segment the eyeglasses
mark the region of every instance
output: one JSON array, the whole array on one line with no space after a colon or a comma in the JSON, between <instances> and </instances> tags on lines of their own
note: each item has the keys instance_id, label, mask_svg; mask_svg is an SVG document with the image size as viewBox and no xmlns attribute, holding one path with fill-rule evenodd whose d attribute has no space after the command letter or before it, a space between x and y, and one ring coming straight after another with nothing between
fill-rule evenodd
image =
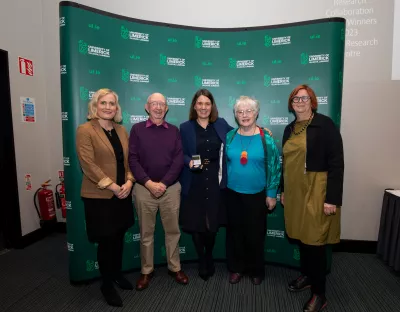
<instances>
[{"instance_id":1,"label":"eyeglasses","mask_svg":"<svg viewBox=\"0 0 400 312\"><path fill-rule=\"evenodd\" d=\"M248 109L246 110L237 110L236 113L238 116L243 116L244 114L248 115L252 115L256 112L255 111L254 109Z\"/></svg>"},{"instance_id":2,"label":"eyeglasses","mask_svg":"<svg viewBox=\"0 0 400 312\"><path fill-rule=\"evenodd\" d=\"M162 108L166 106L166 103L165 102L157 101L153 101L148 104L152 107L156 107L159 106Z\"/></svg>"},{"instance_id":3,"label":"eyeglasses","mask_svg":"<svg viewBox=\"0 0 400 312\"><path fill-rule=\"evenodd\" d=\"M292 98L292 102L297 103L301 102L299 101L306 102L309 100L310 100L310 96L304 96L298 97L296 96Z\"/></svg>"}]
</instances>

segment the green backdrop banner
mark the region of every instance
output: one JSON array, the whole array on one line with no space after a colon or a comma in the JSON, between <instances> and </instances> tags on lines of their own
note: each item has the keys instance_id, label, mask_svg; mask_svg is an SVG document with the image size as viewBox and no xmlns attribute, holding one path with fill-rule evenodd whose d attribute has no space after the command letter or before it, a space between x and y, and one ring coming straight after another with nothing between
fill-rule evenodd
<instances>
[{"instance_id":1,"label":"green backdrop banner","mask_svg":"<svg viewBox=\"0 0 400 312\"><path fill-rule=\"evenodd\" d=\"M119 96L123 114L123 124L129 132L133 124L148 119L143 106L151 92L161 92L166 96L169 107L167 121L178 126L187 119L192 96L200 88L207 88L214 94L220 113L231 125L235 125L232 108L235 101L240 95L253 96L260 101L261 109L258 121L259 125L270 128L280 149L284 127L294 118L287 110L287 99L292 89L299 84L308 83L317 93L319 105L318 111L331 117L339 127L340 121L344 51L345 20L340 18L318 20L284 25L234 29L209 29L152 23L119 16L70 2L60 2L61 75L64 164L67 201L67 236L70 259L70 281L82 281L99 276L95 245L87 241L83 204L80 197L80 190L82 175L75 148L75 136L78 125L86 121L87 105L96 89L107 87L115 90ZM296 246L289 243L285 235L282 205L278 204L274 212L268 216L268 226L265 250L266 261L297 267L299 266L299 252ZM126 233L123 266L125 270L140 267L139 242L140 236L137 224ZM165 263L164 233L159 218L155 235L155 264ZM180 244L181 261L196 259L196 253L189 236L182 233ZM225 232L222 228L218 234L215 252L215 258L225 258Z\"/></svg>"}]
</instances>

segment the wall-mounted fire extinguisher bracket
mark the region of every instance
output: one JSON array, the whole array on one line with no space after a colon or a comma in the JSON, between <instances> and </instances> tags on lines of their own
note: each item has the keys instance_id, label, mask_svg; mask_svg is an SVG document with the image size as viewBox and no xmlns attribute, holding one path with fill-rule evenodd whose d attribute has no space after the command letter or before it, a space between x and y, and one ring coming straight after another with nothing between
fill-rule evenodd
<instances>
[{"instance_id":1,"label":"wall-mounted fire extinguisher bracket","mask_svg":"<svg viewBox=\"0 0 400 312\"><path fill-rule=\"evenodd\" d=\"M49 182L52 180L49 180L43 183L42 183L40 188L35 192L34 197L34 205L36 209L38 216L40 220L40 226L43 227L47 223L52 221L56 221L55 203L54 202L53 191L47 188L47 187L51 185ZM38 206L39 203L39 208Z\"/></svg>"},{"instance_id":2,"label":"wall-mounted fire extinguisher bracket","mask_svg":"<svg viewBox=\"0 0 400 312\"><path fill-rule=\"evenodd\" d=\"M55 191L56 197L57 208L60 209L61 209L62 217L65 218L66 218L66 206L65 191L65 187L63 178L60 178L60 183L56 185Z\"/></svg>"}]
</instances>

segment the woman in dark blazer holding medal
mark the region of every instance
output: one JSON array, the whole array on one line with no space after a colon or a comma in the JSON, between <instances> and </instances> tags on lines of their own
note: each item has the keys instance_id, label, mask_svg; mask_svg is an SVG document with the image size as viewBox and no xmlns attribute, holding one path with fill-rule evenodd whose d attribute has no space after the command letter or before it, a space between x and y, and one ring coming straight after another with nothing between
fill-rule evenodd
<instances>
[{"instance_id":1,"label":"woman in dark blazer holding medal","mask_svg":"<svg viewBox=\"0 0 400 312\"><path fill-rule=\"evenodd\" d=\"M223 151L226 135L232 128L224 119L218 117L218 111L212 94L207 89L200 89L193 97L190 109L189 120L180 125L180 130L184 155L184 168L181 174L180 182L182 186L182 203L180 211L180 222L183 230L191 234L199 260L199 275L204 281L214 274L215 269L212 254L215 242L215 238L221 221L221 189L226 188L226 163Z\"/></svg>"},{"instance_id":2,"label":"woman in dark blazer holding medal","mask_svg":"<svg viewBox=\"0 0 400 312\"><path fill-rule=\"evenodd\" d=\"M104 298L110 306L122 306L122 300L112 284L116 283L120 288L129 290L133 289L132 284L124 278L121 272L124 238L125 233L134 223L134 218L131 191L134 180L128 164L128 134L124 127L116 123L122 121L121 110L116 93L108 89L100 89L93 96L88 108L88 121L77 128L76 148L83 174L81 193L84 204L87 236L90 242L98 243L97 256L100 271L103 281L101 288Z\"/></svg>"}]
</instances>

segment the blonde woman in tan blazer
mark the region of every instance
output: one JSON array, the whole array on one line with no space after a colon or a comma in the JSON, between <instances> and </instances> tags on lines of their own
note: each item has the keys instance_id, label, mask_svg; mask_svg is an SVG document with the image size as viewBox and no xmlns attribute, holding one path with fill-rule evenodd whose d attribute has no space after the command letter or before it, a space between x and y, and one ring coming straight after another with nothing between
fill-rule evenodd
<instances>
[{"instance_id":1,"label":"blonde woman in tan blazer","mask_svg":"<svg viewBox=\"0 0 400 312\"><path fill-rule=\"evenodd\" d=\"M121 273L124 236L127 229L134 224L134 218L131 192L134 180L128 164L128 134L124 127L118 124L122 119L121 108L118 102L118 95L110 89L100 89L93 96L88 106L88 122L79 126L77 130L76 147L83 174L81 193L84 203L86 222L86 228L89 241L98 243L97 259L103 280L101 291L107 303L112 306L122 306L122 300L114 286L114 282L122 289L133 289L132 285Z\"/></svg>"}]
</instances>

